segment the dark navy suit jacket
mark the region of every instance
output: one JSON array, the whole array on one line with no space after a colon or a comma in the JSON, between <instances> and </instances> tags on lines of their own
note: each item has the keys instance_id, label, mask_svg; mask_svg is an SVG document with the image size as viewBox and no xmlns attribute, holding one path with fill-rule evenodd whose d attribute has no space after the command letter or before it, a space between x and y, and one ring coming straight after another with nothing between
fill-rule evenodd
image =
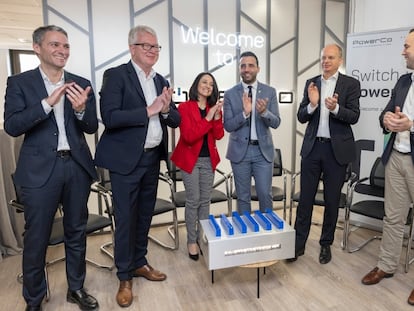
<instances>
[{"instance_id":1,"label":"dark navy suit jacket","mask_svg":"<svg viewBox=\"0 0 414 311\"><path fill-rule=\"evenodd\" d=\"M338 100L339 110L337 115L329 113L329 124L332 146L335 157L338 162L343 165L350 163L356 158L356 147L351 125L358 121L360 113L359 107L360 87L359 81L351 77L339 73L334 93L338 94ZM307 107L309 103L308 90L308 86L313 81L316 85L321 95L321 74L308 80L305 85L303 98L297 113L297 117L300 123L308 123L303 141L301 152L301 157L306 157L311 151L315 142L320 118L320 110L321 100L313 114L308 114Z\"/></svg>"},{"instance_id":2,"label":"dark navy suit jacket","mask_svg":"<svg viewBox=\"0 0 414 311\"><path fill-rule=\"evenodd\" d=\"M412 74L410 73L404 75L400 77L395 86L392 92L391 98L384 110L382 112L379 118L380 124L383 129L384 134L388 133L383 123L383 119L386 112L390 111L395 112L395 107L400 106L403 112L403 106L412 82L411 78ZM392 132L390 138L382 155L382 160L385 165L388 161L393 148L394 143L396 136L397 132ZM411 152L411 156L414 163L414 134L410 132Z\"/></svg>"},{"instance_id":3,"label":"dark navy suit jacket","mask_svg":"<svg viewBox=\"0 0 414 311\"><path fill-rule=\"evenodd\" d=\"M146 110L147 106L144 94L135 70L131 62L121 65L117 67L109 69L104 73L100 102L101 114L105 129L97 146L95 158L95 164L99 167L103 167L120 174L128 174L135 168L139 161L143 152L147 133L149 120ZM163 139L161 145L161 158L166 160L168 151L168 135L167 126L175 128L179 126L180 118L177 108L171 102L169 115L166 119L160 115L160 119L163 132ZM169 87L168 81L157 73L154 79L157 95L161 94L164 86Z\"/></svg>"},{"instance_id":4,"label":"dark navy suit jacket","mask_svg":"<svg viewBox=\"0 0 414 311\"><path fill-rule=\"evenodd\" d=\"M46 114L43 109L41 103L48 95L40 70L38 68L8 78L7 84L6 101L4 116L4 129L10 135L16 137L24 134L24 140L20 152L14 177L15 183L20 186L32 188L40 187L45 184L53 170L57 159L56 154L58 142L58 128L53 112ZM98 128L95 99L92 89L89 94L84 115L82 120L78 120L69 101L65 96L64 109L64 114L66 133L71 150L72 158L86 170L92 179L96 180L97 176L90 151L84 133L93 134ZM64 76L65 81L72 80L83 88L91 85L89 81L81 77L65 71Z\"/></svg>"}]
</instances>

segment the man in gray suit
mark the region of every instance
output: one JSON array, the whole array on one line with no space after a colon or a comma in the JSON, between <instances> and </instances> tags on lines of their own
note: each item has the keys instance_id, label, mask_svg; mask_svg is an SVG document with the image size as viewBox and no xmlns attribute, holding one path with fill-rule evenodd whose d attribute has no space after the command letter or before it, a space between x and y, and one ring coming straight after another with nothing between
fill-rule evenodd
<instances>
[{"instance_id":1,"label":"man in gray suit","mask_svg":"<svg viewBox=\"0 0 414 311\"><path fill-rule=\"evenodd\" d=\"M224 128L230 135L226 158L230 160L234 176L237 198L237 209L239 213L251 212L251 176L253 176L259 201L259 206L261 211L272 207L271 187L273 162L275 154L270 128L276 129L281 123L279 113L276 92L274 88L257 81L257 75L260 70L257 56L252 52L241 53L239 68L242 81L224 93Z\"/></svg>"}]
</instances>

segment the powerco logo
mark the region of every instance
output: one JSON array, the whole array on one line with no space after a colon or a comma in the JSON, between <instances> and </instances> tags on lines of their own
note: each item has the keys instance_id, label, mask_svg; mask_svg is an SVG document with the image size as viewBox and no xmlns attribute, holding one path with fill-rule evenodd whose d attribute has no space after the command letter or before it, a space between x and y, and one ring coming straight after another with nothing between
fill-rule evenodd
<instances>
[{"instance_id":1,"label":"powerco logo","mask_svg":"<svg viewBox=\"0 0 414 311\"><path fill-rule=\"evenodd\" d=\"M356 39L352 41L352 46L355 47L360 47L375 46L388 45L392 44L392 42L393 38L389 37L380 37L382 38L364 39Z\"/></svg>"}]
</instances>

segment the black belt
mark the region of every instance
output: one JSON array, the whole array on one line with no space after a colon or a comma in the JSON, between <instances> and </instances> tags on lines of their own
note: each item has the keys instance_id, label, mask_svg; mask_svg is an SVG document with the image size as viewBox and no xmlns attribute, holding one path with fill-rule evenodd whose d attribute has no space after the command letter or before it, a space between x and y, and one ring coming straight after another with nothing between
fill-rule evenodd
<instances>
[{"instance_id":1,"label":"black belt","mask_svg":"<svg viewBox=\"0 0 414 311\"><path fill-rule=\"evenodd\" d=\"M396 149L393 149L393 150L402 155L409 155L412 153L410 152L402 152Z\"/></svg>"},{"instance_id":2,"label":"black belt","mask_svg":"<svg viewBox=\"0 0 414 311\"><path fill-rule=\"evenodd\" d=\"M71 151L69 150L58 150L56 153L57 157L63 158L71 156Z\"/></svg>"},{"instance_id":3,"label":"black belt","mask_svg":"<svg viewBox=\"0 0 414 311\"><path fill-rule=\"evenodd\" d=\"M250 140L249 143L249 145L259 145L259 141L257 140Z\"/></svg>"},{"instance_id":4,"label":"black belt","mask_svg":"<svg viewBox=\"0 0 414 311\"><path fill-rule=\"evenodd\" d=\"M324 137L316 137L316 141L324 143L326 142L330 142L331 140L330 138Z\"/></svg>"},{"instance_id":5,"label":"black belt","mask_svg":"<svg viewBox=\"0 0 414 311\"><path fill-rule=\"evenodd\" d=\"M153 151L157 149L159 147L157 146L149 148L144 148L144 150L143 150L145 153Z\"/></svg>"}]
</instances>

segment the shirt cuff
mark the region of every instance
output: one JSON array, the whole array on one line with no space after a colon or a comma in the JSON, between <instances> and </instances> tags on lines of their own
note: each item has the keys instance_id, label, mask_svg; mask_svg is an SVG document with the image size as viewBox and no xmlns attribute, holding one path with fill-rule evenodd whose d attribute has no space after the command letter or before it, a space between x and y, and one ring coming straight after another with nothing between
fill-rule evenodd
<instances>
[{"instance_id":1,"label":"shirt cuff","mask_svg":"<svg viewBox=\"0 0 414 311\"><path fill-rule=\"evenodd\" d=\"M85 113L85 110L83 110L79 112L76 111L74 112L76 117L77 117L78 120L82 120Z\"/></svg>"},{"instance_id":2,"label":"shirt cuff","mask_svg":"<svg viewBox=\"0 0 414 311\"><path fill-rule=\"evenodd\" d=\"M339 106L340 105L336 104L335 109L332 111L330 112L333 113L335 115L337 115L339 110Z\"/></svg>"},{"instance_id":3,"label":"shirt cuff","mask_svg":"<svg viewBox=\"0 0 414 311\"><path fill-rule=\"evenodd\" d=\"M53 107L48 104L46 100L47 99L43 99L41 102L41 104L45 113L45 114L49 114L53 109Z\"/></svg>"},{"instance_id":4,"label":"shirt cuff","mask_svg":"<svg viewBox=\"0 0 414 311\"><path fill-rule=\"evenodd\" d=\"M310 102L307 106L307 110L308 114L313 114L316 109L318 106L312 107Z\"/></svg>"}]
</instances>

